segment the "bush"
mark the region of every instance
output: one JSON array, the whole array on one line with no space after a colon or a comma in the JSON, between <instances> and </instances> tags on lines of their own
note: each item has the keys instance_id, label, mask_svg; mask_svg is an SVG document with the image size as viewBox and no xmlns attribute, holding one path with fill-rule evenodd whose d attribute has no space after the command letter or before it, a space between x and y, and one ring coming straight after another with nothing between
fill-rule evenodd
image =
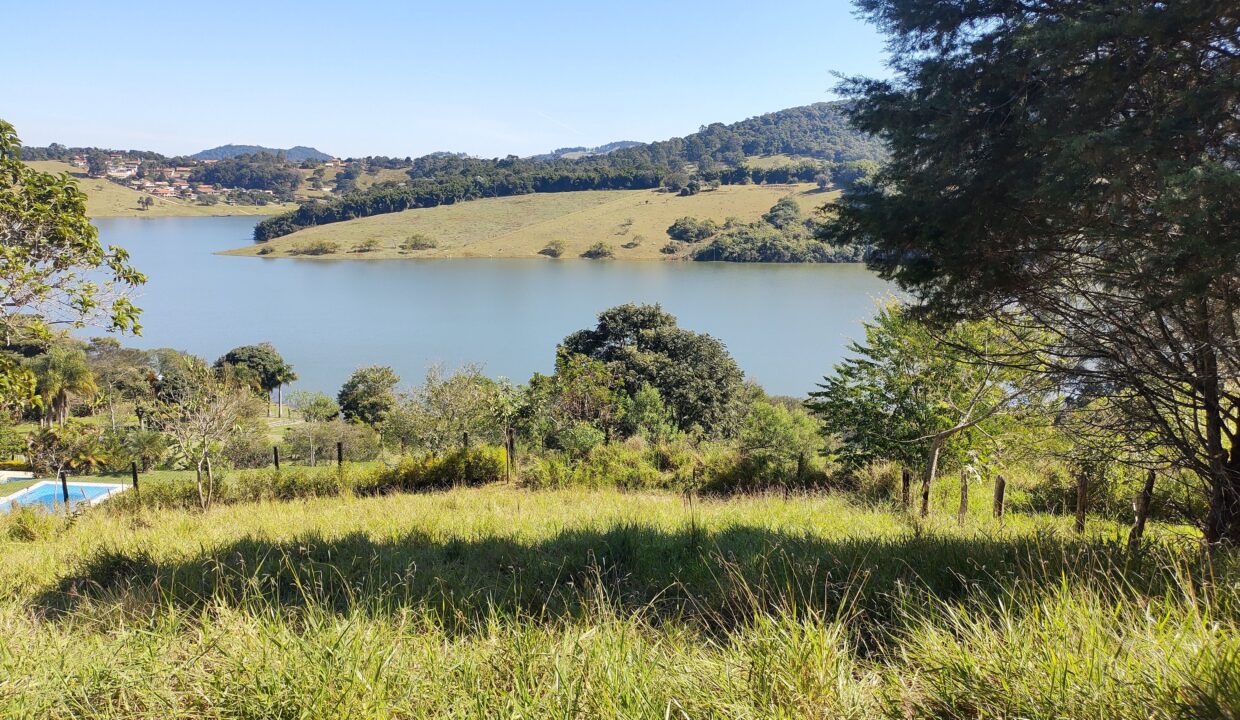
<instances>
[{"instance_id":1,"label":"bush","mask_svg":"<svg viewBox=\"0 0 1240 720\"><path fill-rule=\"evenodd\" d=\"M591 450L588 457L573 470L572 484L591 488L618 487L624 489L650 489L664 486L664 477L650 462L649 456L644 451L627 447L619 444L599 445Z\"/></svg>"},{"instance_id":2,"label":"bush","mask_svg":"<svg viewBox=\"0 0 1240 720\"><path fill-rule=\"evenodd\" d=\"M572 468L561 454L554 453L543 456L528 457L523 463L520 469L519 476L522 485L534 489L558 489L571 486L572 482Z\"/></svg>"},{"instance_id":3,"label":"bush","mask_svg":"<svg viewBox=\"0 0 1240 720\"><path fill-rule=\"evenodd\" d=\"M671 255L678 253L681 247L679 243L675 241L670 241L660 249L660 252L664 254Z\"/></svg>"},{"instance_id":4,"label":"bush","mask_svg":"<svg viewBox=\"0 0 1240 720\"><path fill-rule=\"evenodd\" d=\"M603 443L606 437L604 432L588 422L577 422L568 428L556 434L554 438L554 444L560 449L565 451L570 457L579 458L586 456L593 448Z\"/></svg>"},{"instance_id":5,"label":"bush","mask_svg":"<svg viewBox=\"0 0 1240 720\"><path fill-rule=\"evenodd\" d=\"M633 249L638 247L645 241L645 237L641 235L635 235L630 241L623 244L622 247L626 249Z\"/></svg>"},{"instance_id":6,"label":"bush","mask_svg":"<svg viewBox=\"0 0 1240 720\"><path fill-rule=\"evenodd\" d=\"M307 422L292 426L286 434L282 451L288 458L310 464L335 462L338 443L342 443L345 459L354 462L371 461L378 457L381 449L379 434L371 427L358 423L348 423L338 420L330 422Z\"/></svg>"},{"instance_id":7,"label":"bush","mask_svg":"<svg viewBox=\"0 0 1240 720\"><path fill-rule=\"evenodd\" d=\"M405 241L400 244L400 249L406 251L415 251L438 248L438 244L435 240L424 234L420 233L414 233L408 237Z\"/></svg>"},{"instance_id":8,"label":"bush","mask_svg":"<svg viewBox=\"0 0 1240 720\"><path fill-rule=\"evenodd\" d=\"M381 470L370 477L358 491L379 492L395 490L417 490L450 487L457 485L478 485L504 480L507 461L506 450L488 445L458 449L436 457L426 453L406 457L394 468Z\"/></svg>"},{"instance_id":9,"label":"bush","mask_svg":"<svg viewBox=\"0 0 1240 720\"><path fill-rule=\"evenodd\" d=\"M357 244L351 251L355 253L365 253L377 251L381 248L382 244L377 238L369 238Z\"/></svg>"},{"instance_id":10,"label":"bush","mask_svg":"<svg viewBox=\"0 0 1240 720\"><path fill-rule=\"evenodd\" d=\"M854 469L849 475L850 484L859 497L870 502L899 501L901 492L903 467L898 463L890 461L875 461Z\"/></svg>"},{"instance_id":11,"label":"bush","mask_svg":"<svg viewBox=\"0 0 1240 720\"><path fill-rule=\"evenodd\" d=\"M290 254L297 255L307 255L316 256L320 255L333 254L339 252L339 244L335 242L326 240L318 240L309 243L297 246L290 251Z\"/></svg>"},{"instance_id":12,"label":"bush","mask_svg":"<svg viewBox=\"0 0 1240 720\"><path fill-rule=\"evenodd\" d=\"M699 220L687 216L676 219L667 230L667 235L672 239L690 243L694 243L708 238L718 232L719 228L711 219Z\"/></svg>"},{"instance_id":13,"label":"bush","mask_svg":"<svg viewBox=\"0 0 1240 720\"><path fill-rule=\"evenodd\" d=\"M560 258L565 250L565 243L561 240L553 240L546 245L545 247L538 251L539 254L553 258Z\"/></svg>"},{"instance_id":14,"label":"bush","mask_svg":"<svg viewBox=\"0 0 1240 720\"><path fill-rule=\"evenodd\" d=\"M581 257L592 259L605 259L614 257L614 249L610 244L601 241L597 242L581 254Z\"/></svg>"}]
</instances>

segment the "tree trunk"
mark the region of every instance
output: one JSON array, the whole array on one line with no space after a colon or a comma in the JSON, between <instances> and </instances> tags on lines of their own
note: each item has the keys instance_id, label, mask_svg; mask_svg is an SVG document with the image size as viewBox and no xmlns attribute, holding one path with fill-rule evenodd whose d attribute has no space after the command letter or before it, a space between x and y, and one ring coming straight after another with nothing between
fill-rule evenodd
<instances>
[{"instance_id":1,"label":"tree trunk","mask_svg":"<svg viewBox=\"0 0 1240 720\"><path fill-rule=\"evenodd\" d=\"M207 501L202 480L203 460L200 458L196 466L196 485L200 503L200 508L205 511L207 508Z\"/></svg>"},{"instance_id":2,"label":"tree trunk","mask_svg":"<svg viewBox=\"0 0 1240 720\"><path fill-rule=\"evenodd\" d=\"M1076 533L1083 533L1085 529L1088 495L1088 476L1086 472L1080 471L1077 477L1077 495L1076 506L1075 529Z\"/></svg>"},{"instance_id":3,"label":"tree trunk","mask_svg":"<svg viewBox=\"0 0 1240 720\"><path fill-rule=\"evenodd\" d=\"M911 471L906 467L901 469L901 504L902 508L905 512L909 511L911 502Z\"/></svg>"},{"instance_id":4,"label":"tree trunk","mask_svg":"<svg viewBox=\"0 0 1240 720\"><path fill-rule=\"evenodd\" d=\"M968 469L965 468L961 470L960 501L958 512L958 524L963 525L967 516L968 504Z\"/></svg>"},{"instance_id":5,"label":"tree trunk","mask_svg":"<svg viewBox=\"0 0 1240 720\"><path fill-rule=\"evenodd\" d=\"M283 384L280 384L277 388L277 416L282 419L284 415L284 409L282 401L282 390Z\"/></svg>"},{"instance_id":6,"label":"tree trunk","mask_svg":"<svg viewBox=\"0 0 1240 720\"><path fill-rule=\"evenodd\" d=\"M1240 456L1233 455L1229 462L1223 463L1212 473L1211 492L1205 530L1206 541L1212 545L1223 543L1240 546L1240 467L1236 467Z\"/></svg>"},{"instance_id":7,"label":"tree trunk","mask_svg":"<svg viewBox=\"0 0 1240 720\"><path fill-rule=\"evenodd\" d=\"M1152 468L1148 473L1144 486L1134 501L1134 522L1128 538L1128 551L1135 551L1139 549L1145 526L1154 486L1156 474Z\"/></svg>"},{"instance_id":8,"label":"tree trunk","mask_svg":"<svg viewBox=\"0 0 1240 720\"><path fill-rule=\"evenodd\" d=\"M207 482L206 505L204 509L209 510L213 501L214 485L213 471L209 456L204 456L207 474Z\"/></svg>"},{"instance_id":9,"label":"tree trunk","mask_svg":"<svg viewBox=\"0 0 1240 720\"><path fill-rule=\"evenodd\" d=\"M937 473L937 468L943 445L943 440L942 436L936 436L933 440L928 456L927 465L923 479L920 516L928 517L931 487Z\"/></svg>"},{"instance_id":10,"label":"tree trunk","mask_svg":"<svg viewBox=\"0 0 1240 720\"><path fill-rule=\"evenodd\" d=\"M993 514L996 519L1002 519L1005 510L1004 499L1006 485L1006 481L1003 475L999 473L996 477L993 502Z\"/></svg>"}]
</instances>

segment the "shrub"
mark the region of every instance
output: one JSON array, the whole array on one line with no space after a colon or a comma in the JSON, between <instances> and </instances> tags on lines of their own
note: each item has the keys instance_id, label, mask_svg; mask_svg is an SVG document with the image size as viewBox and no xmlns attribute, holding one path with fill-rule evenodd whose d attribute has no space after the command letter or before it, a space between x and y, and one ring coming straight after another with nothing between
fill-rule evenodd
<instances>
[{"instance_id":1,"label":"shrub","mask_svg":"<svg viewBox=\"0 0 1240 720\"><path fill-rule=\"evenodd\" d=\"M495 482L504 479L507 461L506 450L491 445L457 449L439 456L424 453L403 458L395 468L385 469L372 475L359 490L371 492L380 492L394 490L416 490L449 487L457 485L477 485Z\"/></svg>"},{"instance_id":2,"label":"shrub","mask_svg":"<svg viewBox=\"0 0 1240 720\"><path fill-rule=\"evenodd\" d=\"M284 448L288 457L309 464L335 462L338 443L342 443L345 460L353 462L371 461L378 457L381 448L379 435L373 428L359 423L348 423L338 420L331 422L308 422L293 426L286 435Z\"/></svg>"},{"instance_id":3,"label":"shrub","mask_svg":"<svg viewBox=\"0 0 1240 720\"><path fill-rule=\"evenodd\" d=\"M399 245L400 249L406 251L414 251L438 248L438 244L435 240L424 234L420 233L414 233Z\"/></svg>"},{"instance_id":4,"label":"shrub","mask_svg":"<svg viewBox=\"0 0 1240 720\"><path fill-rule=\"evenodd\" d=\"M574 469L572 481L574 485L594 488L615 487L626 489L643 489L663 487L663 476L650 462L648 455L642 450L629 448L619 444L597 446L591 450L588 457Z\"/></svg>"},{"instance_id":5,"label":"shrub","mask_svg":"<svg viewBox=\"0 0 1240 720\"><path fill-rule=\"evenodd\" d=\"M369 238L357 244L351 251L355 253L366 253L376 251L381 248L381 242L376 238Z\"/></svg>"},{"instance_id":6,"label":"shrub","mask_svg":"<svg viewBox=\"0 0 1240 720\"><path fill-rule=\"evenodd\" d=\"M664 254L671 255L678 253L680 250L680 244L675 241L670 241L660 249L660 252Z\"/></svg>"},{"instance_id":7,"label":"shrub","mask_svg":"<svg viewBox=\"0 0 1240 720\"><path fill-rule=\"evenodd\" d=\"M581 254L581 257L592 259L605 259L614 257L614 249L610 244L601 241L597 242Z\"/></svg>"},{"instance_id":8,"label":"shrub","mask_svg":"<svg viewBox=\"0 0 1240 720\"><path fill-rule=\"evenodd\" d=\"M572 484L572 468L561 454L551 453L546 455L530 457L523 461L519 475L522 485L536 489L557 489L567 487Z\"/></svg>"},{"instance_id":9,"label":"shrub","mask_svg":"<svg viewBox=\"0 0 1240 720\"><path fill-rule=\"evenodd\" d=\"M671 239L692 243L706 239L718 232L718 227L711 219L699 220L687 216L676 219L667 230L667 234Z\"/></svg>"},{"instance_id":10,"label":"shrub","mask_svg":"<svg viewBox=\"0 0 1240 720\"><path fill-rule=\"evenodd\" d=\"M560 258L565 250L565 243L561 240L556 239L551 241L539 251L539 254L554 258Z\"/></svg>"},{"instance_id":11,"label":"shrub","mask_svg":"<svg viewBox=\"0 0 1240 720\"><path fill-rule=\"evenodd\" d=\"M635 235L630 241L623 244L622 247L626 249L633 249L638 247L645 241L645 237L641 235Z\"/></svg>"},{"instance_id":12,"label":"shrub","mask_svg":"<svg viewBox=\"0 0 1240 720\"><path fill-rule=\"evenodd\" d=\"M554 444L560 449L568 453L570 457L579 458L586 456L592 449L605 441L605 433L590 423L584 421L575 423L568 428L556 434L554 438Z\"/></svg>"},{"instance_id":13,"label":"shrub","mask_svg":"<svg viewBox=\"0 0 1240 720\"><path fill-rule=\"evenodd\" d=\"M268 255L274 252L274 248L268 246L264 246L257 251L257 254L261 256Z\"/></svg>"},{"instance_id":14,"label":"shrub","mask_svg":"<svg viewBox=\"0 0 1240 720\"><path fill-rule=\"evenodd\" d=\"M903 467L898 463L890 461L875 461L856 468L848 476L853 489L860 498L870 502L879 502L891 500L899 501Z\"/></svg>"},{"instance_id":15,"label":"shrub","mask_svg":"<svg viewBox=\"0 0 1240 720\"><path fill-rule=\"evenodd\" d=\"M312 242L297 246L290 251L290 254L299 255L307 255L316 256L320 255L333 254L339 252L339 244L335 242L326 240L317 240Z\"/></svg>"}]
</instances>

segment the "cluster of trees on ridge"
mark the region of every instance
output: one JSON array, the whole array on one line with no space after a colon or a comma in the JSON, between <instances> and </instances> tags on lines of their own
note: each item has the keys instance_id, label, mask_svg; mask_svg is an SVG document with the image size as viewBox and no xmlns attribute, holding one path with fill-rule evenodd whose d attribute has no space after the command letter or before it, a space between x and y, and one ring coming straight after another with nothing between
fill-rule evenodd
<instances>
[{"instance_id":1,"label":"cluster of trees on ridge","mask_svg":"<svg viewBox=\"0 0 1240 720\"><path fill-rule=\"evenodd\" d=\"M303 179L297 168L282 157L265 153L239 155L219 160L212 163L195 166L190 175L190 181L218 185L223 187L253 190L270 190L279 197L290 199Z\"/></svg>"},{"instance_id":2,"label":"cluster of trees on ridge","mask_svg":"<svg viewBox=\"0 0 1240 720\"><path fill-rule=\"evenodd\" d=\"M572 159L553 157L483 159L441 152L412 160L408 183L383 183L367 190L324 201L307 202L296 210L259 222L254 231L254 240L261 242L309 227L374 215L484 198L532 193L614 189L647 189L660 187L670 177L690 169L699 183L812 182L824 175L844 178L867 173L884 152L878 140L862 136L846 124L840 103L821 103L765 115L730 125L716 123L686 137L625 147L604 154ZM746 156L773 153L792 153L812 159L772 168L758 168L745 165Z\"/></svg>"}]
</instances>

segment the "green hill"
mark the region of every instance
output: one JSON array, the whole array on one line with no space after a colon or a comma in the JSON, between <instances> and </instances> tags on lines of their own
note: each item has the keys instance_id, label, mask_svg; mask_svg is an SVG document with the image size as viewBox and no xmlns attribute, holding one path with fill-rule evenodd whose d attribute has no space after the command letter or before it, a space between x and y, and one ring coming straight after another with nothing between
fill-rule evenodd
<instances>
[{"instance_id":1,"label":"green hill","mask_svg":"<svg viewBox=\"0 0 1240 720\"><path fill-rule=\"evenodd\" d=\"M528 194L407 210L314 227L226 253L272 257L313 256L334 259L376 259L422 257L509 257L540 258L539 251L555 240L563 244L563 258L575 258L598 241L613 246L616 259L633 260L673 259L684 256L692 246L678 245L680 251L672 256L661 251L670 242L666 230L677 218L688 216L723 223L729 216L745 222L756 220L781 198L792 194L807 215L833 197L809 184L792 185L734 185L686 197L653 190L590 191ZM415 234L431 241L435 246L417 250L402 250L400 246Z\"/></svg>"}]
</instances>

